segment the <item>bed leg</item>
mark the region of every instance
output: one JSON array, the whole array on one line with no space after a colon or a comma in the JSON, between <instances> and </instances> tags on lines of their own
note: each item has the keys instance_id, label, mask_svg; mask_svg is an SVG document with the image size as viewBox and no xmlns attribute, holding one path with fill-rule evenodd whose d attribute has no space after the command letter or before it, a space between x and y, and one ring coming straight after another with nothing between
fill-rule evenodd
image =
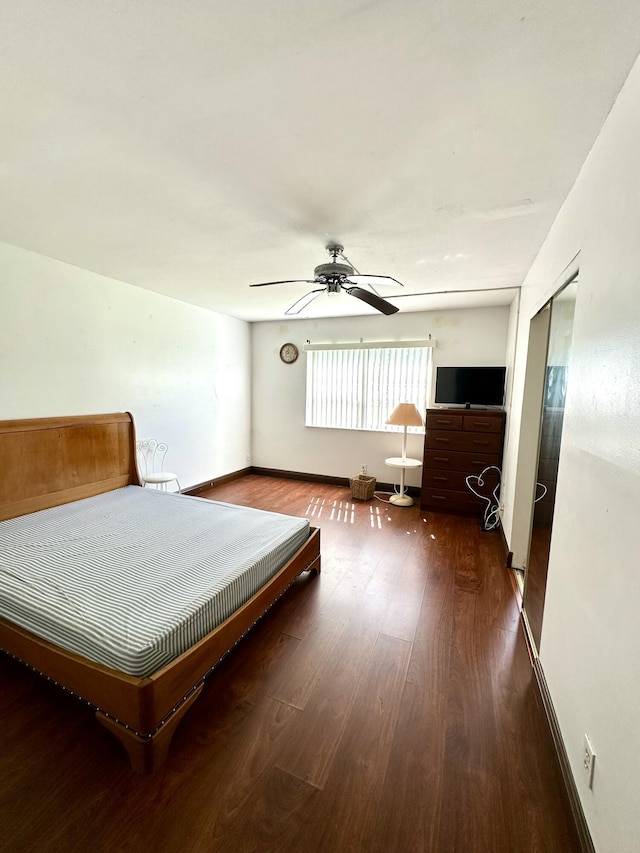
<instances>
[{"instance_id":1,"label":"bed leg","mask_svg":"<svg viewBox=\"0 0 640 853\"><path fill-rule=\"evenodd\" d=\"M96 712L96 717L123 745L129 758L132 769L140 774L150 774L159 768L165 761L173 735L183 716L200 694L203 685L194 691L153 736L145 738L139 735L119 722L99 711Z\"/></svg>"}]
</instances>

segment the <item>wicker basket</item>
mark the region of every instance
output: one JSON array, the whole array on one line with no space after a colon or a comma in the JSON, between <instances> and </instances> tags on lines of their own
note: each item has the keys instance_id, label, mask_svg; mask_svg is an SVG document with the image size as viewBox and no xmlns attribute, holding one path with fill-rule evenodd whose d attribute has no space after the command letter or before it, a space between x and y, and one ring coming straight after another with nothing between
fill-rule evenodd
<instances>
[{"instance_id":1,"label":"wicker basket","mask_svg":"<svg viewBox=\"0 0 640 853\"><path fill-rule=\"evenodd\" d=\"M370 500L374 495L376 482L376 478L361 473L349 479L351 489L352 497L357 500Z\"/></svg>"}]
</instances>

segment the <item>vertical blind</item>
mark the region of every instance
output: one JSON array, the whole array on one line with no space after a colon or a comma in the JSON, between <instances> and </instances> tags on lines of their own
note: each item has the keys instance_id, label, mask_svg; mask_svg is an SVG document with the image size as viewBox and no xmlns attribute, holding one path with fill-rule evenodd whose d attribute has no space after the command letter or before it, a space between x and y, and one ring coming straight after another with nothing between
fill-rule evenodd
<instances>
[{"instance_id":1,"label":"vertical blind","mask_svg":"<svg viewBox=\"0 0 640 853\"><path fill-rule=\"evenodd\" d=\"M427 346L388 346L357 348L324 348L307 351L306 411L305 426L363 430L386 430L385 421L399 402L413 402L422 414L426 409L429 391L428 387L431 375L431 348Z\"/></svg>"}]
</instances>

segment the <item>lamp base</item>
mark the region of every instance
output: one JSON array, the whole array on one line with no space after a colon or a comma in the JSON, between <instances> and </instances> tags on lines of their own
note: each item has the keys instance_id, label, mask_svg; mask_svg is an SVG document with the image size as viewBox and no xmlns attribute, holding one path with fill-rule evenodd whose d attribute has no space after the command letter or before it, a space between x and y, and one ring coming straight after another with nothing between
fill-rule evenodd
<instances>
[{"instance_id":1,"label":"lamp base","mask_svg":"<svg viewBox=\"0 0 640 853\"><path fill-rule=\"evenodd\" d=\"M414 504L413 498L405 493L403 494L394 494L389 498L389 502L397 506L402 506L406 507L411 506Z\"/></svg>"}]
</instances>

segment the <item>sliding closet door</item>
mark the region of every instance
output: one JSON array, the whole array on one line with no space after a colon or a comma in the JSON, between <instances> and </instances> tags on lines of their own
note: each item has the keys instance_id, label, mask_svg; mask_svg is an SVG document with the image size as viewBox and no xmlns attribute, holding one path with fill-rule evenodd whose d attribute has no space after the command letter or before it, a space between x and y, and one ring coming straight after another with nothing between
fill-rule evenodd
<instances>
[{"instance_id":1,"label":"sliding closet door","mask_svg":"<svg viewBox=\"0 0 640 853\"><path fill-rule=\"evenodd\" d=\"M556 491L557 479L567 387L570 381L570 356L577 287L575 279L552 299L545 376L538 458L536 492L529 551L524 585L523 608L536 649L539 650L542 626Z\"/></svg>"}]
</instances>

